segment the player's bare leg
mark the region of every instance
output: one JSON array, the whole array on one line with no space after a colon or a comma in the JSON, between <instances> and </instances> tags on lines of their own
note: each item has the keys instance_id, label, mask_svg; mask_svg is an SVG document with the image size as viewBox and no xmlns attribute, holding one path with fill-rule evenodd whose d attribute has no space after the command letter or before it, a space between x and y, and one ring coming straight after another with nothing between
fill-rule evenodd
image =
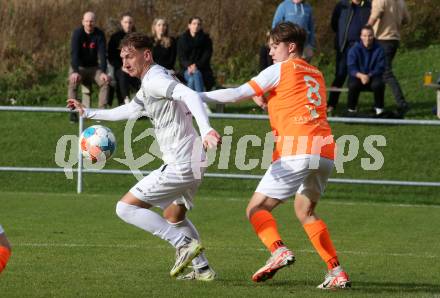
<instances>
[{"instance_id":1,"label":"player's bare leg","mask_svg":"<svg viewBox=\"0 0 440 298\"><path fill-rule=\"evenodd\" d=\"M256 282L261 282L273 277L278 270L282 268L290 265L295 262L295 258L293 254L283 243L279 234L275 220L271 213L272 210L281 203L281 201L273 198L268 197L260 193L255 192L250 201L246 210L247 215L258 236L271 253L271 256L263 267L262 267L252 276L252 280Z\"/></svg>"},{"instance_id":2,"label":"player's bare leg","mask_svg":"<svg viewBox=\"0 0 440 298\"><path fill-rule=\"evenodd\" d=\"M328 272L323 283L318 286L318 288L325 289L347 288L351 286L351 282L348 276L340 265L335 249L330 237L326 224L316 215L315 210L317 202L310 199L306 195L297 193L294 202L295 212L298 219L303 226L313 246L322 259L327 265L329 271Z\"/></svg>"}]
</instances>

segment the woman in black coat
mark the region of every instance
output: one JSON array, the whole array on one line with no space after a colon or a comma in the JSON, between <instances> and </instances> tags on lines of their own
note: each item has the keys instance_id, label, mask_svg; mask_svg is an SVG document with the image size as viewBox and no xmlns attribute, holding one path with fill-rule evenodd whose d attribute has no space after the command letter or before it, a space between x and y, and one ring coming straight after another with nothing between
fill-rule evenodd
<instances>
[{"instance_id":1,"label":"woman in black coat","mask_svg":"<svg viewBox=\"0 0 440 298\"><path fill-rule=\"evenodd\" d=\"M213 51L211 38L202 29L202 20L198 17L193 17L189 19L188 26L188 30L186 31L178 38L177 53L182 70L182 74L188 86L192 89L199 92L212 89L214 85L214 78L210 63Z\"/></svg>"},{"instance_id":2,"label":"woman in black coat","mask_svg":"<svg viewBox=\"0 0 440 298\"><path fill-rule=\"evenodd\" d=\"M161 18L157 18L153 20L152 27L152 34L154 41L154 45L152 50L153 54L153 58L156 63L170 70L174 70L174 66L176 59L177 51L177 47L175 39L168 34L169 28L168 23L165 19Z\"/></svg>"}]
</instances>

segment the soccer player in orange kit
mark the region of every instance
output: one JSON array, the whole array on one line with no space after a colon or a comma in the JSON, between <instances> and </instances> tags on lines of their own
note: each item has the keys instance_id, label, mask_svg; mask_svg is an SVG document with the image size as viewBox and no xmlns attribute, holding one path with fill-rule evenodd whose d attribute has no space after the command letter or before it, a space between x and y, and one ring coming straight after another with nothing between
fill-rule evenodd
<instances>
[{"instance_id":1,"label":"soccer player in orange kit","mask_svg":"<svg viewBox=\"0 0 440 298\"><path fill-rule=\"evenodd\" d=\"M265 265L252 276L253 281L260 282L272 278L278 270L294 263L295 259L293 252L286 247L279 234L276 221L271 212L278 205L295 195L294 205L296 216L301 223L313 246L328 268L328 272L323 283L317 288L326 289L346 288L351 286L351 281L339 262L337 254L326 225L314 212L334 166L335 144L326 113L326 91L324 78L321 72L301 58L306 36L304 29L290 22L284 22L277 25L270 33L270 52L275 64L265 69L250 81L240 87L225 89L202 93L202 97L205 101L234 102L253 97L260 106L265 107L264 93L269 93L267 105L270 122L275 138L275 149L273 155L273 161L260 182L248 205L246 213L257 235L271 253L271 256Z\"/></svg>"},{"instance_id":2,"label":"soccer player in orange kit","mask_svg":"<svg viewBox=\"0 0 440 298\"><path fill-rule=\"evenodd\" d=\"M1 225L0 226L0 273L3 271L6 266L6 265L11 254L11 249L10 244L7 238Z\"/></svg>"}]
</instances>

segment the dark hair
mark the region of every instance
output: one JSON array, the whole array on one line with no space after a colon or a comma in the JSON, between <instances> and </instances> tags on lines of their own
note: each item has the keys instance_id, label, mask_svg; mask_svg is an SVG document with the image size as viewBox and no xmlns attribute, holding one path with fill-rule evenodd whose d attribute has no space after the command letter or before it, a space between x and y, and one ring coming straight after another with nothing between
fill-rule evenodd
<instances>
[{"instance_id":1,"label":"dark hair","mask_svg":"<svg viewBox=\"0 0 440 298\"><path fill-rule=\"evenodd\" d=\"M133 15L129 12L125 12L120 15L120 19L123 19L125 17L129 17L133 18Z\"/></svg>"},{"instance_id":2,"label":"dark hair","mask_svg":"<svg viewBox=\"0 0 440 298\"><path fill-rule=\"evenodd\" d=\"M188 23L189 24L191 24L193 20L199 20L200 22L201 23L202 23L202 19L201 18L197 16L192 16L194 17L190 17Z\"/></svg>"},{"instance_id":3,"label":"dark hair","mask_svg":"<svg viewBox=\"0 0 440 298\"><path fill-rule=\"evenodd\" d=\"M124 47L131 47L137 50L142 50L147 49L151 50L153 46L153 39L146 35L141 33L134 32L126 35L122 40L119 48L121 49Z\"/></svg>"},{"instance_id":4,"label":"dark hair","mask_svg":"<svg viewBox=\"0 0 440 298\"><path fill-rule=\"evenodd\" d=\"M307 34L303 28L298 25L291 22L281 22L272 29L270 33L270 37L273 42L277 44L281 42L291 43L295 43L299 54L302 54Z\"/></svg>"},{"instance_id":5,"label":"dark hair","mask_svg":"<svg viewBox=\"0 0 440 298\"><path fill-rule=\"evenodd\" d=\"M120 17L121 22L123 18L128 17L132 18L134 21L134 19L133 15L129 12L125 12L121 14ZM136 32L136 27L137 26L133 25L131 33L132 32Z\"/></svg>"},{"instance_id":6,"label":"dark hair","mask_svg":"<svg viewBox=\"0 0 440 298\"><path fill-rule=\"evenodd\" d=\"M361 33L363 30L369 30L373 32L373 36L374 34L374 30L372 26L367 24L368 25L364 25L361 29Z\"/></svg>"}]
</instances>

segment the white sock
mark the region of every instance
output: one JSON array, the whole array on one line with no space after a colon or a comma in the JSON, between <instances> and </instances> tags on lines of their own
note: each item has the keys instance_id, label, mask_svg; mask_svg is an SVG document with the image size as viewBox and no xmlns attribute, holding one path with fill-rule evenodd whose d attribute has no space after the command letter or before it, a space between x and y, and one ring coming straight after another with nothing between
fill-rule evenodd
<instances>
[{"instance_id":1,"label":"white sock","mask_svg":"<svg viewBox=\"0 0 440 298\"><path fill-rule=\"evenodd\" d=\"M116 214L124 221L150 233L160 238L169 242L172 246L177 247L181 245L187 239L184 234L180 231L174 228L165 219L155 212L151 211L151 210L128 204L124 202L118 202L116 206Z\"/></svg>"},{"instance_id":2,"label":"white sock","mask_svg":"<svg viewBox=\"0 0 440 298\"><path fill-rule=\"evenodd\" d=\"M179 231L184 235L190 238L200 241L200 237L198 232L197 230L191 221L187 218L186 219L180 222L176 223L168 223L173 226L176 231ZM200 255L193 259L192 264L195 269L202 268L209 265L208 259L206 257L203 251Z\"/></svg>"}]
</instances>

